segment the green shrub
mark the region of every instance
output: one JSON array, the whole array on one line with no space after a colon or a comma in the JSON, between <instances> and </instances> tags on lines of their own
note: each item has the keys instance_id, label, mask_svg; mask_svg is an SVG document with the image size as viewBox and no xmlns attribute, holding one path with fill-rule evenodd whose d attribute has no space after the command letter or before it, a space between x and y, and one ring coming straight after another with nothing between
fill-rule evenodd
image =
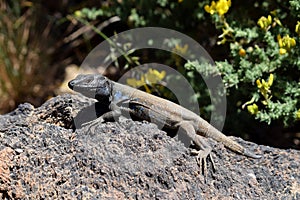
<instances>
[{"instance_id":1,"label":"green shrub","mask_svg":"<svg viewBox=\"0 0 300 200\"><path fill-rule=\"evenodd\" d=\"M231 94L234 93L240 98L230 102L241 102L242 108L247 109L257 119L264 122L270 123L277 120L283 121L285 125L289 125L293 122L300 119L297 115L300 107L300 85L299 78L300 72L299 29L299 22L297 22L297 18L300 2L292 1L280 1L274 2L264 1L260 4L256 3L249 8L255 10L259 13L265 13L265 16L251 16L245 20L237 17L239 8L232 6L228 14L215 12L211 12L213 21L218 29L222 30L221 39L218 44L230 43L230 53L227 61L217 61L217 65L224 77L224 82ZM216 6L206 5L206 11L217 10ZM216 3L225 2L229 3L230 1L220 0Z\"/></svg>"},{"instance_id":2,"label":"green shrub","mask_svg":"<svg viewBox=\"0 0 300 200\"><path fill-rule=\"evenodd\" d=\"M166 0L147 1L135 0L129 0L123 1L111 0L108 7L102 8L101 16L109 17L117 15L132 28L143 26L159 26L178 30L193 37L197 40L202 40L204 36L215 32L219 35L209 35L202 44L214 49L213 57L222 76L227 92L229 114L238 118L240 114L251 116L256 119L269 124L273 122L282 122L288 127L300 119L300 78L300 53L299 48L300 24L298 20L300 13L300 2L296 0L287 1L283 0L246 1L242 2L226 0L210 1L196 1L180 0L176 1ZM197 92L196 96L201 104L204 116L208 118L210 110L208 93L204 92L206 87L204 83L200 84L198 72L209 69L196 60L186 61L175 55L169 55L162 59L170 66L174 66L179 71L186 75ZM188 52L188 46L185 50L185 44L173 44L174 48L180 51L184 50ZM96 10L89 9L95 14L85 14L85 16L95 16ZM215 31L207 20L211 19L215 27ZM218 42L214 42L217 37Z\"/></svg>"}]
</instances>

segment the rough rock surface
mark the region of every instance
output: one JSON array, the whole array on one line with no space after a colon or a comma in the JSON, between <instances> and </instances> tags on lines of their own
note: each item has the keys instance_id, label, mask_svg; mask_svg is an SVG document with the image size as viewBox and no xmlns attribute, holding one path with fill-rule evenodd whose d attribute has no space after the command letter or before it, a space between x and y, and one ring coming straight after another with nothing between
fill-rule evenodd
<instances>
[{"instance_id":1,"label":"rough rock surface","mask_svg":"<svg viewBox=\"0 0 300 200\"><path fill-rule=\"evenodd\" d=\"M151 123L134 121L130 119L121 118L119 122L109 122L81 128L80 124L91 120L95 114L94 109L97 104L92 100L79 95L63 95L51 99L37 109L26 103L21 105L14 111L8 114L0 116L0 199L7 199L300 199L300 152L295 150L283 150L265 146L261 146L232 137L236 141L258 154L263 154L263 159L251 159L232 152L213 140L207 140L213 147L213 156L217 169L214 173L210 162L208 162L209 171L206 180L200 171L194 156L190 152L181 142L169 136Z\"/></svg>"}]
</instances>

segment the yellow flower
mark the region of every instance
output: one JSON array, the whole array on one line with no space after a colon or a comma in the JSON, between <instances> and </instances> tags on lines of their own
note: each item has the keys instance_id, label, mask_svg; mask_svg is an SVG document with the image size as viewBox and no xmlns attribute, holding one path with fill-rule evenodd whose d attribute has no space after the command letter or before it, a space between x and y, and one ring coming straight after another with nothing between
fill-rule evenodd
<instances>
[{"instance_id":1,"label":"yellow flower","mask_svg":"<svg viewBox=\"0 0 300 200\"><path fill-rule=\"evenodd\" d=\"M217 3L214 1L213 0L210 6L209 5L205 5L205 8L204 6L205 11L211 14L211 15L217 12L219 16L222 16L227 13L231 5L231 0L221 0L217 1Z\"/></svg>"},{"instance_id":2,"label":"yellow flower","mask_svg":"<svg viewBox=\"0 0 300 200\"><path fill-rule=\"evenodd\" d=\"M212 15L215 13L216 9L215 8L215 4L217 4L213 1L212 0L211 6L207 5L205 5L204 9L206 9L204 10Z\"/></svg>"},{"instance_id":3,"label":"yellow flower","mask_svg":"<svg viewBox=\"0 0 300 200\"><path fill-rule=\"evenodd\" d=\"M295 32L300 36L300 21L297 21L297 24L295 28Z\"/></svg>"},{"instance_id":4,"label":"yellow flower","mask_svg":"<svg viewBox=\"0 0 300 200\"><path fill-rule=\"evenodd\" d=\"M262 29L267 30L269 29L271 24L272 24L272 18L269 14L267 19L265 16L264 18L264 16L259 19L257 23L261 28Z\"/></svg>"},{"instance_id":5,"label":"yellow flower","mask_svg":"<svg viewBox=\"0 0 300 200\"><path fill-rule=\"evenodd\" d=\"M159 72L158 70L150 68L147 73L143 74L140 79L140 80L133 78L129 78L126 80L127 84L133 87L138 88L144 86L147 93L151 93L151 91L147 85L148 84L154 84L158 83L166 76L166 72L164 71Z\"/></svg>"},{"instance_id":6,"label":"yellow flower","mask_svg":"<svg viewBox=\"0 0 300 200\"><path fill-rule=\"evenodd\" d=\"M286 54L287 52L287 50L282 48L279 49L279 54L282 55Z\"/></svg>"},{"instance_id":7,"label":"yellow flower","mask_svg":"<svg viewBox=\"0 0 300 200\"><path fill-rule=\"evenodd\" d=\"M280 26L282 26L282 24L280 20L278 19L280 18L275 17L274 20L275 24L274 22L273 27L277 24Z\"/></svg>"},{"instance_id":8,"label":"yellow flower","mask_svg":"<svg viewBox=\"0 0 300 200\"><path fill-rule=\"evenodd\" d=\"M253 115L257 114L259 112L258 107L255 103L251 105L248 105L247 108L248 112L252 114Z\"/></svg>"},{"instance_id":9,"label":"yellow flower","mask_svg":"<svg viewBox=\"0 0 300 200\"><path fill-rule=\"evenodd\" d=\"M228 12L229 8L231 5L231 0L219 0L216 5L216 9L219 15L221 16Z\"/></svg>"},{"instance_id":10,"label":"yellow flower","mask_svg":"<svg viewBox=\"0 0 300 200\"><path fill-rule=\"evenodd\" d=\"M271 93L270 87L272 86L274 79L274 75L272 74L271 73L267 82L266 82L263 78L261 82L259 79L256 82L257 86L259 89L262 95L264 96L265 100L268 100L272 97L269 97L269 93Z\"/></svg>"},{"instance_id":11,"label":"yellow flower","mask_svg":"<svg viewBox=\"0 0 300 200\"><path fill-rule=\"evenodd\" d=\"M134 78L129 78L126 80L127 84L133 87L138 88L146 84L144 77L143 75L140 80L138 80Z\"/></svg>"},{"instance_id":12,"label":"yellow flower","mask_svg":"<svg viewBox=\"0 0 300 200\"><path fill-rule=\"evenodd\" d=\"M178 0L178 4L179 3L183 2L183 0Z\"/></svg>"},{"instance_id":13,"label":"yellow flower","mask_svg":"<svg viewBox=\"0 0 300 200\"><path fill-rule=\"evenodd\" d=\"M282 55L290 51L292 47L294 47L296 44L296 40L293 38L289 37L289 35L287 35L282 38L281 37L280 35L277 35L277 38L280 49L279 48L279 53Z\"/></svg>"},{"instance_id":14,"label":"yellow flower","mask_svg":"<svg viewBox=\"0 0 300 200\"><path fill-rule=\"evenodd\" d=\"M268 81L268 83L267 83L269 87L272 86L274 79L274 75L272 74L270 74Z\"/></svg>"},{"instance_id":15,"label":"yellow flower","mask_svg":"<svg viewBox=\"0 0 300 200\"><path fill-rule=\"evenodd\" d=\"M167 72L163 71L159 72L158 70L154 69L154 70L150 68L146 74L145 75L145 79L148 83L155 84L162 80L165 77L166 73Z\"/></svg>"},{"instance_id":16,"label":"yellow flower","mask_svg":"<svg viewBox=\"0 0 300 200\"><path fill-rule=\"evenodd\" d=\"M174 48L173 49L174 54L172 54L173 59L175 60L176 66L181 66L182 64L182 58L181 56L187 55L189 46L186 44L183 46L179 45L181 44L176 44Z\"/></svg>"},{"instance_id":17,"label":"yellow flower","mask_svg":"<svg viewBox=\"0 0 300 200\"><path fill-rule=\"evenodd\" d=\"M176 44L174 49L172 49L176 52L180 53L184 55L186 54L188 49L188 45L186 44L183 46L178 45L180 44Z\"/></svg>"}]
</instances>

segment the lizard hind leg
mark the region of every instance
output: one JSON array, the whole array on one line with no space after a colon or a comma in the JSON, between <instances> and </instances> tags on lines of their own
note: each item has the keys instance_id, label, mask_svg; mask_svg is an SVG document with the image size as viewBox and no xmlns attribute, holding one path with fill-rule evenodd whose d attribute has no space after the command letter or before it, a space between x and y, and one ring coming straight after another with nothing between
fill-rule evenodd
<instances>
[{"instance_id":1,"label":"lizard hind leg","mask_svg":"<svg viewBox=\"0 0 300 200\"><path fill-rule=\"evenodd\" d=\"M216 170L215 166L211 153L212 149L208 143L206 142L204 138L196 133L195 129L192 123L192 122L187 121L183 121L178 123L179 128L184 130L184 131L187 135L200 150L191 150L191 153L195 155L196 154L197 154L197 158L196 159L199 166L201 170L205 177L207 176L207 158L209 158L212 164L213 169L214 171Z\"/></svg>"}]
</instances>

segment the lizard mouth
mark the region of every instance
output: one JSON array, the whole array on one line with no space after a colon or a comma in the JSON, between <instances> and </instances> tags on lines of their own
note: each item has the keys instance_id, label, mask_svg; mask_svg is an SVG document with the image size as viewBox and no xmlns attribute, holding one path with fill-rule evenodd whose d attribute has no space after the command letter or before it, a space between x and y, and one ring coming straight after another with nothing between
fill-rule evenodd
<instances>
[{"instance_id":1,"label":"lizard mouth","mask_svg":"<svg viewBox=\"0 0 300 200\"><path fill-rule=\"evenodd\" d=\"M68 87L73 90L82 90L80 89L85 90L93 90L98 88L102 88L98 86L84 85L82 85L76 82L76 80L71 80L73 81L68 82Z\"/></svg>"},{"instance_id":2,"label":"lizard mouth","mask_svg":"<svg viewBox=\"0 0 300 200\"><path fill-rule=\"evenodd\" d=\"M97 86L83 85L82 85L78 83L76 83L76 80L73 80L68 83L68 87L73 90L73 89L80 88L86 88L90 89L97 88Z\"/></svg>"}]
</instances>

